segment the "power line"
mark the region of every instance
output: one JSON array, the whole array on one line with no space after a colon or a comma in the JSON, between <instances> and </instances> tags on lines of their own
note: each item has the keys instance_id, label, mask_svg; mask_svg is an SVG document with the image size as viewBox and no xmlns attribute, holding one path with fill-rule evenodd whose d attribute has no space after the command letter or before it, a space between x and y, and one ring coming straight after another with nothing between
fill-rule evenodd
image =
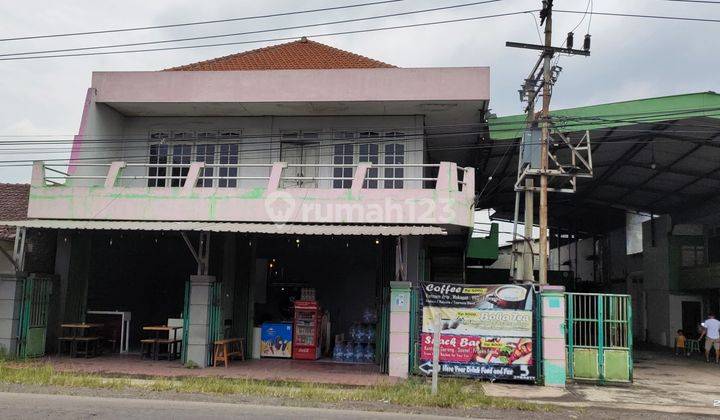
<instances>
[{"instance_id":1,"label":"power line","mask_svg":"<svg viewBox=\"0 0 720 420\"><path fill-rule=\"evenodd\" d=\"M290 30L351 23L402 16L440 11L473 6L490 3L498 2L503 0L485 0L468 3L416 10L379 15L308 24L240 32L180 38L152 41L119 44L101 45L82 47L47 50L40 50L0 54L0 57L5 57L65 52L94 50L116 48L183 42L222 38Z\"/></svg>"},{"instance_id":2,"label":"power line","mask_svg":"<svg viewBox=\"0 0 720 420\"><path fill-rule=\"evenodd\" d=\"M0 38L0 41L13 41L52 38L91 35L125 32L181 27L221 23L269 18L311 13L338 10L400 2L406 0L384 0L379 1L339 6L311 9L252 16L222 19L172 24L149 26L101 30L81 32L53 34L45 35L34 35L6 38Z\"/></svg>"},{"instance_id":3,"label":"power line","mask_svg":"<svg viewBox=\"0 0 720 420\"><path fill-rule=\"evenodd\" d=\"M720 19L703 18L685 17L676 16L658 15L634 14L624 13L602 12L593 11L593 15L605 16L620 17L643 18L649 19L670 20L687 21L700 22L719 23ZM584 11L562 10L554 10L555 13L578 14L584 14Z\"/></svg>"},{"instance_id":4,"label":"power line","mask_svg":"<svg viewBox=\"0 0 720 420\"><path fill-rule=\"evenodd\" d=\"M557 122L572 121L576 124L585 125L592 121L600 120L602 122L619 122L637 124L663 122L658 118L683 117L687 114L695 114L700 113L704 115L690 116L686 118L692 118L704 116L711 117L720 116L720 107L702 107L700 108L680 108L662 111L648 111L608 113L597 116L581 116L563 115L569 110L559 110L551 113L551 120ZM332 128L332 132L376 132L418 130L418 126L394 126L341 126ZM251 135L241 134L239 138L263 138L267 137L276 138L282 137L284 133L297 131L316 132L322 135L323 127L303 128L290 127L280 132L270 132L256 133ZM96 134L97 137L82 136L81 141L110 142L114 139L148 141L148 137L128 137L123 134ZM64 134L60 133L36 134L23 134L11 133L9 134L0 134L0 138L10 137L21 138L38 138L59 137L63 136L72 137L78 136L77 133ZM422 129L448 128L482 126L487 124L482 122L423 125ZM526 121L506 121L498 122L491 118L487 123L491 127L500 127L504 130L510 130L502 126L521 127L526 128ZM71 143L75 140L71 138L67 139L43 140L41 141L67 142ZM717 126L709 126L693 122L693 127L705 127L717 130ZM652 118L647 120L635 119L619 119L610 117L623 117ZM240 127L226 127L222 130L240 129ZM682 132L701 132L697 130L682 130ZM179 127L193 131L198 131L190 127ZM4 140L0 140L0 145L11 142ZM434 136L436 133L427 133L426 136ZM496 117L496 119L503 119L508 117ZM42 142L37 140L31 140L31 142ZM28 144L23 139L22 144ZM452 134L448 132L439 134Z\"/></svg>"},{"instance_id":5,"label":"power line","mask_svg":"<svg viewBox=\"0 0 720 420\"><path fill-rule=\"evenodd\" d=\"M709 4L720 5L720 1L704 0L661 0L664 1L671 2L692 3Z\"/></svg>"},{"instance_id":6,"label":"power line","mask_svg":"<svg viewBox=\"0 0 720 420\"><path fill-rule=\"evenodd\" d=\"M273 42L293 40L297 39L297 36L284 37L220 43L169 47L111 51L107 51L63 54L10 57L0 58L0 61L9 61L54 58L120 54L150 52L176 50L215 47ZM451 19L411 24L390 26L355 30L332 32L307 35L305 36L314 38L376 32L439 25L511 16L532 12L538 10L522 10L524 11L511 12L464 18Z\"/></svg>"}]
</instances>

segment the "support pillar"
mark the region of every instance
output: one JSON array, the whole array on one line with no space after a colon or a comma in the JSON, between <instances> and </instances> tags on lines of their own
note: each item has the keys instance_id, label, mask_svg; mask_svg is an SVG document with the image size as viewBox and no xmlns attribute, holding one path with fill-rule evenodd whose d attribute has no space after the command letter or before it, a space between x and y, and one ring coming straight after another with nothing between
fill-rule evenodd
<instances>
[{"instance_id":1,"label":"support pillar","mask_svg":"<svg viewBox=\"0 0 720 420\"><path fill-rule=\"evenodd\" d=\"M17 355L19 317L20 309L22 302L22 290L24 278L24 274L18 272L14 274L8 274L0 275L0 354L4 354L12 356Z\"/></svg>"},{"instance_id":2,"label":"support pillar","mask_svg":"<svg viewBox=\"0 0 720 420\"><path fill-rule=\"evenodd\" d=\"M542 362L544 385L551 387L565 387L567 362L566 357L566 337L565 333L566 323L565 300L564 288L560 286L544 286L540 294L541 304L542 328Z\"/></svg>"},{"instance_id":3,"label":"support pillar","mask_svg":"<svg viewBox=\"0 0 720 420\"><path fill-rule=\"evenodd\" d=\"M211 295L210 290L211 286L216 280L214 276L204 275L192 275L190 278L189 311L187 343L187 363L192 363L202 368L206 367L209 348L212 344L208 341L209 323L210 299Z\"/></svg>"},{"instance_id":4,"label":"support pillar","mask_svg":"<svg viewBox=\"0 0 720 420\"><path fill-rule=\"evenodd\" d=\"M390 281L391 293L390 320L389 349L389 376L393 377L408 378L409 366L410 332L410 303L411 295L410 293L411 283L407 281Z\"/></svg>"}]
</instances>

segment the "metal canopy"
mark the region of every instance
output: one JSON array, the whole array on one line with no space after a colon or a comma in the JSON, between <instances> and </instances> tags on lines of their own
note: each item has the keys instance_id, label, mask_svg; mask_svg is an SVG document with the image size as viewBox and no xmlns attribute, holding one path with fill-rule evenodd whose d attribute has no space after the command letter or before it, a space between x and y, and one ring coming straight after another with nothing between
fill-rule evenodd
<instances>
[{"instance_id":1,"label":"metal canopy","mask_svg":"<svg viewBox=\"0 0 720 420\"><path fill-rule=\"evenodd\" d=\"M174 222L152 221L92 221L48 219L18 221L1 221L3 225L29 228L46 229L91 230L138 231L182 231L222 232L292 235L378 236L407 236L430 235L448 235L448 227L427 225L359 225L293 224L251 223L217 222Z\"/></svg>"},{"instance_id":2,"label":"metal canopy","mask_svg":"<svg viewBox=\"0 0 720 420\"><path fill-rule=\"evenodd\" d=\"M720 94L706 93L685 96L705 95L701 99L707 111L670 114L670 111L622 120L598 117L572 120L567 126L567 133L574 138L581 136L588 130L592 139L595 176L591 179L578 180L577 194L551 194L549 200L551 226L589 232L600 232L625 224L625 211L635 211L656 214L670 214L678 221L701 221L720 220L716 210L720 199L720 121L715 115L720 115ZM511 219L514 197L513 184L516 176L519 134L515 137L509 134L509 121L516 117L498 118L495 123L505 120L495 131L491 122L491 132L497 136L491 143L490 152L480 168L480 208L495 208L499 219ZM624 111L643 116L638 107L631 111L626 102Z\"/></svg>"}]
</instances>

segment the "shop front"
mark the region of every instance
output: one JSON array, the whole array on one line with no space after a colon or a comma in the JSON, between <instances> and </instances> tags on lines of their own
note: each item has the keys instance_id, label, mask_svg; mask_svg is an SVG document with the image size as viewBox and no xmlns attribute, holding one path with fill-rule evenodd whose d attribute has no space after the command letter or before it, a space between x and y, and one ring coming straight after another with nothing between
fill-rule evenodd
<instances>
[{"instance_id":1,"label":"shop front","mask_svg":"<svg viewBox=\"0 0 720 420\"><path fill-rule=\"evenodd\" d=\"M56 242L53 292L46 306L49 315L45 353L55 361L93 365L110 363L114 370L133 372L145 363L173 369L184 366L213 367L216 341L235 340L240 343L243 361L231 361L228 367L233 374L265 377L263 371L288 370L290 377L304 370L341 376L345 373L379 374L389 372L390 336L390 283L397 279L408 280L408 257L417 267L420 237L441 237L442 231L427 226L415 231L411 227L291 226L272 227L279 233L237 231L241 226L218 224L227 231L186 230L169 223L134 223L131 230L122 222L104 224L84 222L82 226L63 221L63 229L53 229L49 222L30 228L51 233ZM76 341L92 340L97 349L84 347L78 353L68 339ZM415 268L410 267L410 276L418 275ZM255 225L256 230L269 228L265 225Z\"/></svg>"}]
</instances>

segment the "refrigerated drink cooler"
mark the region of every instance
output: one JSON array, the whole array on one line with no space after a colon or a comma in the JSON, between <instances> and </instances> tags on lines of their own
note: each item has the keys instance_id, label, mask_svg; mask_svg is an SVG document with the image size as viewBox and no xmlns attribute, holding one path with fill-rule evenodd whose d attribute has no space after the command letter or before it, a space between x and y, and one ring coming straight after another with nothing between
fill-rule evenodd
<instances>
[{"instance_id":1,"label":"refrigerated drink cooler","mask_svg":"<svg viewBox=\"0 0 720 420\"><path fill-rule=\"evenodd\" d=\"M321 309L316 301L295 301L294 306L295 313L294 316L293 341L292 353L293 359L308 360L315 360L319 359L321 354L320 337L320 332L322 316Z\"/></svg>"}]
</instances>

